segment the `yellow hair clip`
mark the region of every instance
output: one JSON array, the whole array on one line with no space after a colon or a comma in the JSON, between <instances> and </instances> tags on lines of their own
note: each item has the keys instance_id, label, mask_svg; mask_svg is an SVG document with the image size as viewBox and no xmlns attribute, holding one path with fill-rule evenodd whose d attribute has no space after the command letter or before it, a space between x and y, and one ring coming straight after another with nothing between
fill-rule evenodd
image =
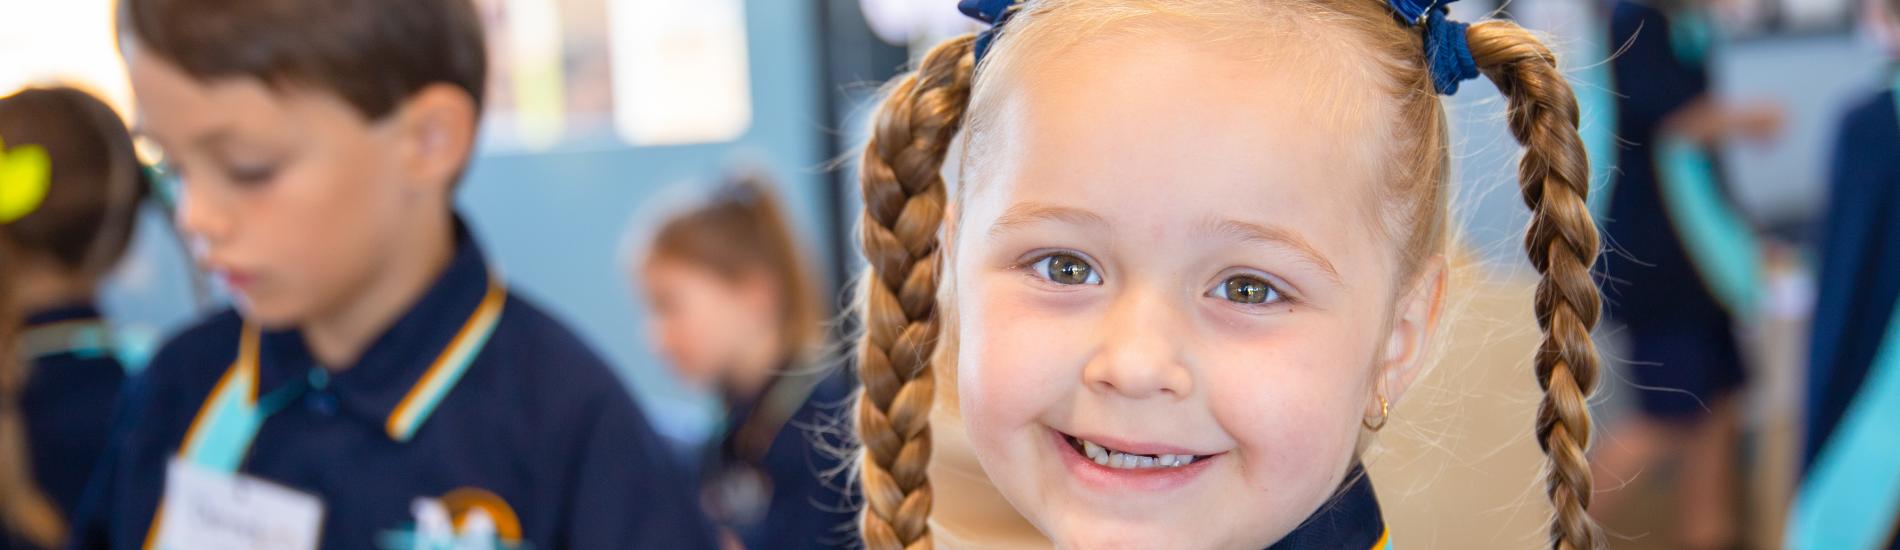
<instances>
[{"instance_id":1,"label":"yellow hair clip","mask_svg":"<svg viewBox=\"0 0 1900 550\"><path fill-rule=\"evenodd\" d=\"M50 157L44 148L38 145L25 145L8 150L0 139L0 224L11 223L31 214L40 207L44 200L51 183L51 164Z\"/></svg>"}]
</instances>

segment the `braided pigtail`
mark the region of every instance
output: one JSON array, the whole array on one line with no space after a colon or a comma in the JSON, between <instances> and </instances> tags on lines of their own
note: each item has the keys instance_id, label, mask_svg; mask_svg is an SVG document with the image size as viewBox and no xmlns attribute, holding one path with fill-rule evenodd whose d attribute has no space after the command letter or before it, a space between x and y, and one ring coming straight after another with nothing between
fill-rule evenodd
<instances>
[{"instance_id":1,"label":"braided pigtail","mask_svg":"<svg viewBox=\"0 0 1900 550\"><path fill-rule=\"evenodd\" d=\"M1576 550L1598 549L1603 541L1600 529L1587 512L1594 484L1586 456L1592 428L1587 400L1597 385L1600 363L1590 334L1599 317L1600 296L1589 271L1599 252L1599 237L1587 204L1589 163L1578 133L1579 111L1570 85L1559 70L1554 54L1529 32L1511 22L1494 20L1473 24L1465 34L1477 66L1508 99L1508 126L1525 150L1518 172L1523 197L1534 216L1524 242L1528 258L1542 277L1535 296L1535 314L1545 337L1533 365L1544 394L1537 417L1536 436L1548 459L1547 492L1556 512L1549 531L1553 548Z\"/></svg>"},{"instance_id":2,"label":"braided pigtail","mask_svg":"<svg viewBox=\"0 0 1900 550\"><path fill-rule=\"evenodd\" d=\"M869 550L923 550L931 547L928 521L933 496L926 472L932 450L928 421L936 392L930 359L940 330L936 300L940 266L939 232L945 215L947 195L940 171L951 143L962 124L969 97L974 60L971 36L953 39L930 50L916 71L899 79L875 114L872 133L861 159L861 189L864 207L859 239L868 267L862 283L862 334L857 350L857 371L863 387L856 406L856 429L864 450L859 471L865 504L860 516L861 537Z\"/></svg>"}]
</instances>

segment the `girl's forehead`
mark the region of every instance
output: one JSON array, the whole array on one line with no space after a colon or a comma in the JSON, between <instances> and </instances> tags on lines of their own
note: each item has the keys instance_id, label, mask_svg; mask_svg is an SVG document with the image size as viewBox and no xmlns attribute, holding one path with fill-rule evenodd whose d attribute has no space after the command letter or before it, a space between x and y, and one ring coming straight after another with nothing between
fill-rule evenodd
<instances>
[{"instance_id":1,"label":"girl's forehead","mask_svg":"<svg viewBox=\"0 0 1900 550\"><path fill-rule=\"evenodd\" d=\"M1002 90L977 108L986 109L971 136L967 178L978 188L1000 182L1033 182L1043 188L1075 186L1089 193L1206 192L1226 197L1231 206L1300 210L1369 223L1378 221L1376 182L1382 181L1390 105L1358 73L1327 66L1322 58L1296 52L1262 57L1224 49L1222 44L1160 34L1140 41L1090 41L1065 50L1060 57L1039 59L1036 70L1011 71Z\"/></svg>"}]
</instances>

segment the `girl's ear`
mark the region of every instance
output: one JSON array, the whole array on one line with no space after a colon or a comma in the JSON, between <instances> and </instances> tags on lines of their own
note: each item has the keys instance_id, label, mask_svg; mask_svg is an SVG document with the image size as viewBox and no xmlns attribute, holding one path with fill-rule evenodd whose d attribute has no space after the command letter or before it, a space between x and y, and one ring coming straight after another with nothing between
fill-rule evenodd
<instances>
[{"instance_id":1,"label":"girl's ear","mask_svg":"<svg viewBox=\"0 0 1900 550\"><path fill-rule=\"evenodd\" d=\"M1385 347L1385 355L1381 358L1379 378L1372 391L1379 392L1370 403L1377 404L1380 396L1392 403L1397 403L1421 371L1430 350L1442 314L1448 267L1445 256L1439 255L1425 261L1412 287L1401 294Z\"/></svg>"},{"instance_id":2,"label":"girl's ear","mask_svg":"<svg viewBox=\"0 0 1900 550\"><path fill-rule=\"evenodd\" d=\"M439 83L427 86L412 95L395 114L395 129L403 154L403 168L410 181L422 188L445 193L452 189L471 156L478 122L476 102L465 90L451 84Z\"/></svg>"}]
</instances>

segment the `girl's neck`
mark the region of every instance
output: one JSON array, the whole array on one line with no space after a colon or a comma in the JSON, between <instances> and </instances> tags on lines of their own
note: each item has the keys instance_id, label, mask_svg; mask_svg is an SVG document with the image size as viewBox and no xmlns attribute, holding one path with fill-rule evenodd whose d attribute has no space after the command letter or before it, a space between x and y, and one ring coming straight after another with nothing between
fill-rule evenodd
<instances>
[{"instance_id":1,"label":"girl's neck","mask_svg":"<svg viewBox=\"0 0 1900 550\"><path fill-rule=\"evenodd\" d=\"M446 269L455 252L453 221L445 209L442 214L426 221L419 221L412 231L400 232L405 241L389 261L382 262L370 281L358 288L342 302L310 318L300 325L303 338L318 364L333 372L345 370L358 361L367 348L420 300Z\"/></svg>"}]
</instances>

